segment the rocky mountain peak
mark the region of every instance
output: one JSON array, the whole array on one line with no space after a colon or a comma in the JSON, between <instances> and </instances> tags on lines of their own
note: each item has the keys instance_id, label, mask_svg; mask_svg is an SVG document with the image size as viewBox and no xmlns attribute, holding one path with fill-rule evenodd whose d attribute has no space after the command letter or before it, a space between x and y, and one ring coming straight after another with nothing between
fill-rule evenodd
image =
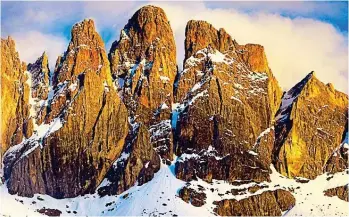
<instances>
[{"instance_id":1,"label":"rocky mountain peak","mask_svg":"<svg viewBox=\"0 0 349 217\"><path fill-rule=\"evenodd\" d=\"M141 8L136 12L128 22L124 29L126 35L133 33L128 31L132 31L137 32L138 38L133 38L135 37L129 38L134 40L135 43L138 40L142 42L146 45L151 43L157 38L161 38L167 34L171 34L172 30L169 27L169 22L165 13L163 9L152 5L148 5ZM170 29L170 32L165 31Z\"/></svg>"},{"instance_id":2,"label":"rocky mountain peak","mask_svg":"<svg viewBox=\"0 0 349 217\"><path fill-rule=\"evenodd\" d=\"M11 36L9 36L5 39L1 39L1 43L2 47L3 47L7 47L9 51L11 51L15 53L16 52L15 47L15 42ZM4 49L6 48L2 48Z\"/></svg>"},{"instance_id":3,"label":"rocky mountain peak","mask_svg":"<svg viewBox=\"0 0 349 217\"><path fill-rule=\"evenodd\" d=\"M91 19L86 19L76 24L72 27L71 34L71 43L73 43L75 47L76 46L83 45L81 46L88 45L103 46L104 44L101 38L97 32L96 33L94 21Z\"/></svg>"},{"instance_id":4,"label":"rocky mountain peak","mask_svg":"<svg viewBox=\"0 0 349 217\"><path fill-rule=\"evenodd\" d=\"M175 59L176 53L175 44L171 27L165 13L161 8L149 5L150 6L144 6L135 13L125 26L120 35L120 39L114 42L110 51L110 57L113 68L113 63L117 58L116 54L119 53L121 54L119 58L123 61L127 61L129 58L140 62L144 57L148 61L154 61L154 54L164 51L169 53L168 58L175 67L176 63ZM113 73L116 69L112 68Z\"/></svg>"},{"instance_id":5,"label":"rocky mountain peak","mask_svg":"<svg viewBox=\"0 0 349 217\"><path fill-rule=\"evenodd\" d=\"M89 192L94 192L115 158L121 153L128 132L127 113L126 108L120 100L112 84L109 64L102 39L95 30L93 20L85 20L73 26L72 33L72 38L67 50L63 56L59 58L54 74L54 79L50 96L41 100L32 100L39 109L33 110L32 115L35 119L34 124L34 135L17 144L17 148L9 151L5 154L6 168L6 177L9 181L8 187L10 192L28 196L38 193L48 194L57 198L77 196ZM37 87L43 87L48 77L47 57L44 53L36 62L28 67L35 82L31 82L32 93L42 90ZM21 172L33 159L41 159L29 169ZM24 185L16 181L20 175L23 182L35 184ZM44 167L46 172L42 172Z\"/></svg>"},{"instance_id":6,"label":"rocky mountain peak","mask_svg":"<svg viewBox=\"0 0 349 217\"><path fill-rule=\"evenodd\" d=\"M31 92L32 98L37 98L37 100L46 100L48 95L49 87L49 82L50 72L48 62L48 57L46 53L44 52L36 61L36 62L32 64L28 64L27 69L31 74Z\"/></svg>"},{"instance_id":7,"label":"rocky mountain peak","mask_svg":"<svg viewBox=\"0 0 349 217\"><path fill-rule=\"evenodd\" d=\"M239 55L245 63L246 64L250 67L252 71L259 72L267 73L269 77L273 77L273 75L268 65L267 56L266 58L265 50L263 46L258 44L248 44L244 45L236 45L238 52Z\"/></svg>"},{"instance_id":8,"label":"rocky mountain peak","mask_svg":"<svg viewBox=\"0 0 349 217\"><path fill-rule=\"evenodd\" d=\"M291 177L300 176L312 179L323 173L327 162L339 144L341 144L343 135L345 132L347 121L348 96L345 94L333 89L330 85L325 85L316 77L314 72L311 72L301 81L283 95L280 107L276 115L275 132L275 138L274 155L273 163L280 172Z\"/></svg>"},{"instance_id":9,"label":"rocky mountain peak","mask_svg":"<svg viewBox=\"0 0 349 217\"><path fill-rule=\"evenodd\" d=\"M147 127L156 126L164 128L165 135L157 135L151 136L151 141L155 147L161 146L166 153L172 152L172 148L169 148L171 137L171 131L170 118L171 112L170 108L173 101L173 85L177 73L176 54L176 47L172 30L164 11L160 8L153 6L145 6L138 10L132 17L121 31L120 39L114 42L109 53L109 58L111 65L111 71L116 85L123 100L127 107L131 118L137 117L137 122L144 123ZM172 154L167 155L172 159ZM149 130L155 133L158 131Z\"/></svg>"},{"instance_id":10,"label":"rocky mountain peak","mask_svg":"<svg viewBox=\"0 0 349 217\"><path fill-rule=\"evenodd\" d=\"M48 56L46 52L47 51L44 51L40 58L43 60L41 61L43 65L44 66L48 66Z\"/></svg>"},{"instance_id":11,"label":"rocky mountain peak","mask_svg":"<svg viewBox=\"0 0 349 217\"><path fill-rule=\"evenodd\" d=\"M47 215L135 215L214 215L245 216L294 214L297 205L302 212L309 208L323 211L331 206L335 211L342 208L329 199L330 204L320 206L325 197L337 195L347 201L348 184L343 178L348 171L348 96L336 90L332 84L323 84L312 71L301 81L282 95L281 90L268 64L265 47L257 44L239 45L223 28L217 29L205 21L191 20L186 25L184 71L177 72L175 43L173 33L165 13L161 8L149 5L141 8L131 17L120 33L120 38L114 42L107 57L103 42L92 19L86 19L74 25L71 31L71 40L65 53L57 58L56 66L51 78L46 52L28 66L21 62L12 38L2 39L1 50L1 154L4 167L0 174L0 187L12 194L18 194L9 198ZM72 198L68 200L55 200L54 198ZM21 196L31 197L22 201ZM190 209L193 205L201 209ZM337 188L326 189L330 185Z\"/></svg>"},{"instance_id":12,"label":"rocky mountain peak","mask_svg":"<svg viewBox=\"0 0 349 217\"><path fill-rule=\"evenodd\" d=\"M106 81L110 87L111 83L111 78L110 73L109 62L107 57L105 51L104 43L102 39L95 29L94 21L90 19L86 19L74 25L71 32L71 40L67 50L62 57L59 57L56 64L56 67L53 79L53 85L55 86L61 82L63 82L68 79L71 79L72 76L79 76L77 75L93 72L97 73L101 79ZM72 63L76 63L75 65Z\"/></svg>"},{"instance_id":13,"label":"rocky mountain peak","mask_svg":"<svg viewBox=\"0 0 349 217\"><path fill-rule=\"evenodd\" d=\"M222 28L218 30L213 27L212 25L205 21L195 20L190 20L187 24L185 32L186 36L185 41L185 60L194 54L198 51L209 46L221 52L228 50L233 45L233 41L230 35Z\"/></svg>"},{"instance_id":14,"label":"rocky mountain peak","mask_svg":"<svg viewBox=\"0 0 349 217\"><path fill-rule=\"evenodd\" d=\"M257 138L265 131L270 132L271 122L279 105L280 89L268 66L262 46L254 45L238 45L223 29L217 30L205 21L189 21L187 25L185 43L187 54L183 70L180 75L176 94L178 101L182 103L178 108L178 119L176 127L176 155L193 156L178 162L177 171L177 177L185 180L189 180L196 176L208 181L215 179L234 180L234 179L263 181L269 179L268 168L271 162L270 157L272 146L267 144L260 145ZM243 166L233 169L232 161L236 162L245 162ZM201 166L202 162L216 165L207 170ZM250 170L254 167L263 168L262 170ZM220 171L230 171L224 174Z\"/></svg>"},{"instance_id":15,"label":"rocky mountain peak","mask_svg":"<svg viewBox=\"0 0 349 217\"><path fill-rule=\"evenodd\" d=\"M284 97L284 98L288 98L293 97L295 100L298 96L303 97L301 96L308 97L313 97L317 96L322 97L328 95L331 96L325 100L329 100L335 104L341 103L340 104L344 105L347 98L347 95L336 90L333 85L329 83L325 85L325 84L318 79L315 72L313 71L312 71L306 75L303 79L288 91Z\"/></svg>"}]
</instances>

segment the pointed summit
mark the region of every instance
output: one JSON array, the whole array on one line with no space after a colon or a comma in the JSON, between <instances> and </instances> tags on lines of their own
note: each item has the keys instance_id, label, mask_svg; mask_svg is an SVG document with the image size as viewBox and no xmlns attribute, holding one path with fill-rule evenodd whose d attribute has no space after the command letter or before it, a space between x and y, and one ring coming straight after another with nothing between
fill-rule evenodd
<instances>
[{"instance_id":1,"label":"pointed summit","mask_svg":"<svg viewBox=\"0 0 349 217\"><path fill-rule=\"evenodd\" d=\"M128 133L127 112L112 84L109 64L102 39L96 31L92 20L85 20L73 26L72 33L72 38L66 52L58 59L55 71L51 98L43 95L47 92L46 85L48 81L48 71L47 57L45 53L33 64L29 64L28 69L32 74L33 81L32 91L35 97L33 101L41 106L34 114L37 118L34 125L35 136L23 141L18 149L4 157L9 192L27 196L32 196L37 193L46 194L56 198L73 197L84 194L94 192L113 162L121 153ZM28 168L29 164L34 166Z\"/></svg>"},{"instance_id":2,"label":"pointed summit","mask_svg":"<svg viewBox=\"0 0 349 217\"><path fill-rule=\"evenodd\" d=\"M131 46L137 44L140 48L135 51L135 55L142 55L142 51L145 52L144 48L145 49L149 47L153 43L159 40L163 41L168 40L168 46L173 46L172 49L175 48L174 45L173 33L166 15L163 9L155 6L148 5L141 8L134 14L125 26L121 32L119 41L114 42L111 49L111 53L112 53L121 46L126 43L127 45L127 39L132 41L128 41Z\"/></svg>"},{"instance_id":3,"label":"pointed summit","mask_svg":"<svg viewBox=\"0 0 349 217\"><path fill-rule=\"evenodd\" d=\"M315 74L312 70L306 77L287 92L283 96L280 108L276 115L275 134L276 139L273 154L273 162L276 168L282 173L290 177L294 177L299 176L313 179L324 172L323 169L331 154L342 140L342 136L347 122L347 118L348 96L336 90L330 85L326 85L316 78Z\"/></svg>"},{"instance_id":4,"label":"pointed summit","mask_svg":"<svg viewBox=\"0 0 349 217\"><path fill-rule=\"evenodd\" d=\"M109 58L111 65L111 69L115 83L119 90L124 102L128 108L131 117L137 117L137 122L144 123L147 127L152 128L152 126L162 127L165 133L158 135L150 136L151 140L155 147L163 147L158 149L160 154L166 158L172 158L172 140L170 120L171 109L160 109L165 105L170 106L173 102L173 84L177 73L176 54L176 47L173 32L166 15L162 8L152 6L144 6L135 13L125 26L120 35L120 39L114 42L109 53ZM155 134L157 130L150 130Z\"/></svg>"},{"instance_id":5,"label":"pointed summit","mask_svg":"<svg viewBox=\"0 0 349 217\"><path fill-rule=\"evenodd\" d=\"M111 86L111 80L109 64L107 57L105 52L104 43L102 39L95 29L94 21L91 19L86 19L74 25L71 31L71 40L68 47L67 51L64 53L63 57L59 57L56 64L56 67L53 79L53 85L55 86L61 82L71 78L73 76L78 76L79 74L93 72L98 74L101 79L106 81Z\"/></svg>"},{"instance_id":6,"label":"pointed summit","mask_svg":"<svg viewBox=\"0 0 349 217\"><path fill-rule=\"evenodd\" d=\"M214 49L219 50L217 51L223 52L229 49L233 42L231 36L222 28L218 30L213 27L212 25L205 21L197 20L190 20L187 24L185 32L186 37L185 40L185 60L200 50L207 47L209 45Z\"/></svg>"},{"instance_id":7,"label":"pointed summit","mask_svg":"<svg viewBox=\"0 0 349 217\"><path fill-rule=\"evenodd\" d=\"M71 31L71 44L72 42L75 46L82 45L91 45L91 43L93 43L97 45L102 45L104 44L101 38L97 32L96 33L94 21L91 19L84 19L84 20L74 25Z\"/></svg>"},{"instance_id":8,"label":"pointed summit","mask_svg":"<svg viewBox=\"0 0 349 217\"><path fill-rule=\"evenodd\" d=\"M48 95L49 87L49 80L50 72L48 64L48 57L45 51L36 61L36 62L32 64L28 64L27 69L31 74L31 84L32 91L31 93L33 98L37 98L40 100L46 100Z\"/></svg>"}]
</instances>

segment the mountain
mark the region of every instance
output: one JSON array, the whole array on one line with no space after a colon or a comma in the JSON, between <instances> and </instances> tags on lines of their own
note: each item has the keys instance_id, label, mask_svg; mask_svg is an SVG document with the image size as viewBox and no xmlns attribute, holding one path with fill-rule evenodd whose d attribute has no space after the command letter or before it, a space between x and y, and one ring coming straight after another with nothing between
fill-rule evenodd
<instances>
[{"instance_id":1,"label":"mountain","mask_svg":"<svg viewBox=\"0 0 349 217\"><path fill-rule=\"evenodd\" d=\"M295 177L299 176L313 179L324 172L324 168L331 155L343 140L343 135L347 133L348 117L348 97L347 95L335 90L331 84L326 85L317 79L314 72L306 76L303 80L287 92L283 96L281 105L276 117L275 132L276 141L275 142L273 163L281 173L291 177Z\"/></svg>"},{"instance_id":2,"label":"mountain","mask_svg":"<svg viewBox=\"0 0 349 217\"><path fill-rule=\"evenodd\" d=\"M183 99L178 106L178 121L176 125L176 152L178 156L185 154L186 158L178 162L177 177L188 181L197 176L207 181L214 179L233 180L246 180L263 181L268 180L270 162L261 158L255 153L256 149L255 143L259 135L271 126L276 109L275 105L279 104L280 89L268 66L262 46L249 44L245 46L238 45L223 29L217 30L204 21L189 21L186 30L186 58L184 68L180 75L177 88L178 98ZM187 93L183 98L181 93ZM271 158L269 153L266 158ZM190 53L194 54L189 57ZM253 62L250 57L254 58Z\"/></svg>"},{"instance_id":3,"label":"mountain","mask_svg":"<svg viewBox=\"0 0 349 217\"><path fill-rule=\"evenodd\" d=\"M172 30L165 14L161 8L151 6L141 8L136 12L121 31L119 40L113 43L109 55L112 72L116 85L120 91L120 95L128 110L132 121L142 124L149 130L151 143L162 157L172 160L173 154L171 124L170 126L171 107L173 100L173 85L177 73L176 54L176 47ZM161 132L157 129L161 128Z\"/></svg>"},{"instance_id":4,"label":"mountain","mask_svg":"<svg viewBox=\"0 0 349 217\"><path fill-rule=\"evenodd\" d=\"M51 73L48 63L48 57L45 52L33 63L27 65L20 61L13 39L2 39L1 97L2 126L1 130L2 176L0 188L1 196L5 205L0 212L4 215L49 215L114 216L119 215L176 216L181 215L220 216L348 215L348 113L348 96L336 90L332 84L323 84L312 72L288 91L283 93L269 66L264 47L256 44L241 45L223 29L217 29L205 21L189 20L185 30L183 70L178 70L176 59L176 46L172 29L164 11L156 6L143 6L129 19L108 53L92 19L87 19L75 24L71 31L71 40L65 52L57 58L55 69Z\"/></svg>"},{"instance_id":5,"label":"mountain","mask_svg":"<svg viewBox=\"0 0 349 217\"><path fill-rule=\"evenodd\" d=\"M52 80L52 90L39 113L32 116L40 115L43 119L42 123L33 122L33 135L27 139L9 149L4 156L5 167L4 171L10 193L17 193L24 196L32 196L36 193L47 194L57 198L72 197L93 192L97 185L101 182L113 160L121 153L128 130L126 107L122 104L112 83L109 64L102 40L95 31L93 20L86 20L73 26L72 33L72 38L67 50L63 56L59 58Z\"/></svg>"},{"instance_id":6,"label":"mountain","mask_svg":"<svg viewBox=\"0 0 349 217\"><path fill-rule=\"evenodd\" d=\"M30 137L32 133L32 126L30 118L30 111L29 98L30 88L28 80L29 74L25 72L26 64L20 61L18 52L16 52L14 40L10 37L6 39L1 39L1 57L2 61L1 68L1 127L1 156L11 147L21 142L22 140Z\"/></svg>"},{"instance_id":7,"label":"mountain","mask_svg":"<svg viewBox=\"0 0 349 217\"><path fill-rule=\"evenodd\" d=\"M38 98L38 100L47 100L48 96L49 88L49 82L50 72L48 64L48 57L46 53L44 52L41 57L38 58L36 62L32 64L28 64L27 69L31 74L31 78L32 98Z\"/></svg>"}]
</instances>

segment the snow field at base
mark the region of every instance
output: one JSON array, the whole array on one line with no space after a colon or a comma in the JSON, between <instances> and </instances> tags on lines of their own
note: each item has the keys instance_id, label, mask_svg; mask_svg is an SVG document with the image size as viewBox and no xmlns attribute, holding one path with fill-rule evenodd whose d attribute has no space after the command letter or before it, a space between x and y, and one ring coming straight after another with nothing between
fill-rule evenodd
<instances>
[{"instance_id":1,"label":"snow field at base","mask_svg":"<svg viewBox=\"0 0 349 217\"><path fill-rule=\"evenodd\" d=\"M296 182L296 180L287 178L279 174L272 165L271 183L265 182L257 184L269 186L261 189L254 193L248 193L241 195L224 194L232 189L241 189L251 187L258 183L250 183L238 185L234 185L222 180L213 180L211 184L200 179L190 182L190 188L196 189L203 188L207 196L205 205L201 207L195 207L183 201L178 195L179 190L187 183L176 178L174 172L174 165L178 158L175 159L170 166L162 164L160 170L155 174L153 179L141 186L136 185L118 196L107 196L101 197L97 194L91 194L74 198L64 199L55 199L47 195L41 195L37 194L32 198L26 198L8 194L5 184L0 186L1 198L1 208L0 215L20 216L36 216L41 215L33 211L43 208L43 207L60 210L64 216L138 216L160 215L199 216L214 216L213 210L214 208L213 202L225 199L234 199L239 200L268 191L278 189L284 189L288 190L293 189L293 194L296 199L296 206L288 211L284 212L285 215L295 216L299 215L312 216L332 216L336 215L349 216L348 203L336 197L329 197L324 195L323 191L332 188L345 185L349 183L347 171L337 173L333 175L325 174L318 176L315 180L311 180L307 183ZM331 176L331 180L326 180ZM210 191L212 187L215 191ZM23 201L23 203L17 201Z\"/></svg>"},{"instance_id":2,"label":"snow field at base","mask_svg":"<svg viewBox=\"0 0 349 217\"><path fill-rule=\"evenodd\" d=\"M325 190L348 184L349 182L348 170L332 175L326 173L319 176L315 179L311 180L307 183L301 183L297 182L293 179L289 179L282 176L272 167L273 172L271 175L271 179L273 184L288 188L293 188L294 192L292 193L296 200L296 205L292 209L285 213L288 216L349 216L349 203L338 198L337 196L333 197L325 196L324 193ZM328 180L327 179L333 176L334 177Z\"/></svg>"},{"instance_id":3,"label":"snow field at base","mask_svg":"<svg viewBox=\"0 0 349 217\"><path fill-rule=\"evenodd\" d=\"M139 216L160 215L171 216L175 214L181 216L212 216L214 214L201 207L195 207L185 202L178 196L178 192L186 183L176 178L174 174L174 166L175 160L170 167L161 163L161 169L156 173L151 181L141 186L136 185L120 195L116 196L108 196L100 197L96 194L81 196L75 198L63 199L55 199L47 195L41 195L37 194L32 198L27 198L9 194L5 185L1 185L1 208L6 207L0 211L0 216L5 215L16 216L20 215L37 216L41 214L33 212L44 207L61 210L63 216ZM23 204L15 200L23 200ZM31 203L35 200L35 204ZM77 212L74 215L73 211ZM39 201L37 198L41 198Z\"/></svg>"}]
</instances>

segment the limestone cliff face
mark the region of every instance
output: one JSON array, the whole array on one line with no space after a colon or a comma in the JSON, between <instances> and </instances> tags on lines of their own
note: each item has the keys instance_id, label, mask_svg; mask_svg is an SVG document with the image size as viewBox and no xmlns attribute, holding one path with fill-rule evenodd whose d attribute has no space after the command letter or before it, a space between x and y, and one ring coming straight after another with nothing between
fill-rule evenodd
<instances>
[{"instance_id":1,"label":"limestone cliff face","mask_svg":"<svg viewBox=\"0 0 349 217\"><path fill-rule=\"evenodd\" d=\"M136 184L141 185L151 180L160 167L160 159L158 155L154 150L150 142L150 135L147 127L143 125L135 124L134 128L130 130L130 132L128 136L122 153L109 170L104 180L98 188L98 192L100 196L109 195L115 195L123 192Z\"/></svg>"},{"instance_id":2,"label":"limestone cliff face","mask_svg":"<svg viewBox=\"0 0 349 217\"><path fill-rule=\"evenodd\" d=\"M326 85L319 81L312 72L305 78L286 93L284 94L281 106L276 116L275 131L275 142L273 158L273 162L275 166L281 173L291 177L299 176L313 179L318 175L323 173L327 162L342 141L344 132L347 124L348 110L348 96L334 89L332 85Z\"/></svg>"},{"instance_id":3,"label":"limestone cliff face","mask_svg":"<svg viewBox=\"0 0 349 217\"><path fill-rule=\"evenodd\" d=\"M172 31L164 11L160 8L152 6L145 6L138 10L132 17L121 32L120 40L114 42L109 54L109 58L111 65L111 70L116 84L132 118L139 123L144 123L151 131L151 142L160 154L166 158L172 158L172 138L170 121L171 105L173 102L173 85L177 71L176 58L176 49ZM162 135L157 134L159 128L165 129Z\"/></svg>"},{"instance_id":4,"label":"limestone cliff face","mask_svg":"<svg viewBox=\"0 0 349 217\"><path fill-rule=\"evenodd\" d=\"M1 148L0 155L3 156L4 152L10 147L19 143L23 140L31 136L32 130L32 121L30 118L30 109L29 100L30 90L29 83L30 83L28 74L26 71L26 67L24 63L22 63L15 48L15 41L9 37L6 39L1 39L1 103L0 107L1 113L1 132L0 136L1 140Z\"/></svg>"},{"instance_id":5,"label":"limestone cliff face","mask_svg":"<svg viewBox=\"0 0 349 217\"><path fill-rule=\"evenodd\" d=\"M175 91L177 100L181 102L177 109L178 119L176 130L176 153L180 155L185 153L194 156L178 163L176 169L177 177L186 180L192 179L196 175L208 181L212 179L222 179L232 181L236 179L261 181L268 180L270 155L261 153L260 157L255 152L258 147L256 142L261 133L272 126L273 117L279 105L281 95L281 91L268 66L263 47L259 45L238 45L223 29L217 30L207 23L202 21L191 21L187 23L186 34L186 59L184 63L184 69L180 74ZM267 147L271 155L272 147Z\"/></svg>"},{"instance_id":6,"label":"limestone cliff face","mask_svg":"<svg viewBox=\"0 0 349 217\"><path fill-rule=\"evenodd\" d=\"M73 26L72 33L72 38L68 48L63 57L59 58L53 78L53 96L48 101L45 109L43 122L34 126L34 135L6 153L4 157L5 167L5 177L8 181L9 192L27 196L31 196L36 193L48 194L57 198L73 197L81 194L93 192L102 180L113 162L121 153L128 133L127 113L126 108L120 100L112 83L109 64L102 40L96 31L92 20L85 20Z\"/></svg>"}]
</instances>

